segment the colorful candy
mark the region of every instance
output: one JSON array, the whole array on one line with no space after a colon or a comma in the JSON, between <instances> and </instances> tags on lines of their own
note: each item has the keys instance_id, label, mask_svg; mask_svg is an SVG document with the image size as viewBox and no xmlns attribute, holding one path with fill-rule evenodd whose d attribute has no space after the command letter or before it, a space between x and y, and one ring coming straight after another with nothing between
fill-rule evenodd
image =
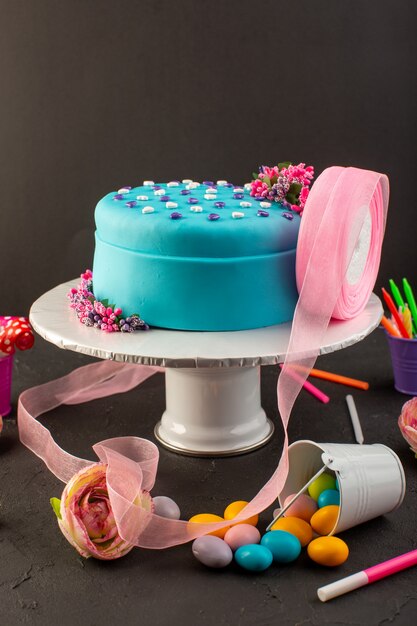
<instances>
[{"instance_id":1,"label":"colorful candy","mask_svg":"<svg viewBox=\"0 0 417 626\"><path fill-rule=\"evenodd\" d=\"M285 514L287 516L296 517L301 519L307 522L309 522L312 516L317 510L318 506L315 500L309 496L305 494L301 494L295 501L287 510ZM284 502L284 508L292 500L295 494L292 494L287 497Z\"/></svg>"},{"instance_id":2,"label":"colorful candy","mask_svg":"<svg viewBox=\"0 0 417 626\"><path fill-rule=\"evenodd\" d=\"M229 520L233 520L242 510L249 503L246 501L235 501L228 505L224 512L224 519ZM257 514L241 522L235 522L238 524L244 523L245 524L249 524L255 526L257 525L259 518Z\"/></svg>"},{"instance_id":3,"label":"colorful candy","mask_svg":"<svg viewBox=\"0 0 417 626\"><path fill-rule=\"evenodd\" d=\"M180 519L181 514L178 505L170 498L166 496L157 496L153 498L154 508L154 513L159 516L170 519L174 519L176 520Z\"/></svg>"},{"instance_id":4,"label":"colorful candy","mask_svg":"<svg viewBox=\"0 0 417 626\"><path fill-rule=\"evenodd\" d=\"M188 522L197 523L202 523L202 524L215 522L219 522L224 521L224 518L214 514L206 513L201 513L203 514L198 514L190 518ZM209 533L211 535L219 537L223 539L225 534L230 527L226 527Z\"/></svg>"},{"instance_id":5,"label":"colorful candy","mask_svg":"<svg viewBox=\"0 0 417 626\"><path fill-rule=\"evenodd\" d=\"M308 488L308 492L311 497L317 502L318 498L323 491L329 489L335 489L336 483L335 477L327 473L322 473Z\"/></svg>"},{"instance_id":6,"label":"colorful candy","mask_svg":"<svg viewBox=\"0 0 417 626\"><path fill-rule=\"evenodd\" d=\"M239 523L228 529L224 537L224 541L230 546L233 551L237 550L239 547L250 544L256 544L260 542L261 538L259 530L253 525L245 523Z\"/></svg>"},{"instance_id":7,"label":"colorful candy","mask_svg":"<svg viewBox=\"0 0 417 626\"><path fill-rule=\"evenodd\" d=\"M300 542L302 547L306 546L312 539L313 533L311 526L303 520L296 517L282 517L271 527L271 531L280 530L286 531L296 536Z\"/></svg>"},{"instance_id":8,"label":"colorful candy","mask_svg":"<svg viewBox=\"0 0 417 626\"><path fill-rule=\"evenodd\" d=\"M261 545L267 547L273 555L274 561L280 563L288 563L297 559L301 551L301 544L299 540L295 535L283 530L274 530L266 533L261 540Z\"/></svg>"},{"instance_id":9,"label":"colorful candy","mask_svg":"<svg viewBox=\"0 0 417 626\"><path fill-rule=\"evenodd\" d=\"M340 492L336 489L325 489L319 496L317 503L320 508L331 505L335 505L340 506Z\"/></svg>"},{"instance_id":10,"label":"colorful candy","mask_svg":"<svg viewBox=\"0 0 417 626\"><path fill-rule=\"evenodd\" d=\"M313 529L320 535L327 535L331 533L335 527L338 519L339 513L339 506L334 505L330 505L319 509L311 518L310 523Z\"/></svg>"},{"instance_id":11,"label":"colorful candy","mask_svg":"<svg viewBox=\"0 0 417 626\"><path fill-rule=\"evenodd\" d=\"M347 544L339 538L331 536L333 537L320 537L312 541L308 546L307 551L310 558L317 563L325 566L332 567L340 565L346 561L349 554L349 550Z\"/></svg>"},{"instance_id":12,"label":"colorful candy","mask_svg":"<svg viewBox=\"0 0 417 626\"><path fill-rule=\"evenodd\" d=\"M267 547L257 544L248 544L237 549L234 555L235 560L241 567L250 571L264 571L272 564L273 558L273 554Z\"/></svg>"},{"instance_id":13,"label":"colorful candy","mask_svg":"<svg viewBox=\"0 0 417 626\"><path fill-rule=\"evenodd\" d=\"M197 560L208 567L215 568L222 568L227 566L233 560L233 554L231 549L228 544L217 536L208 535L197 538L192 545L192 551Z\"/></svg>"}]
</instances>

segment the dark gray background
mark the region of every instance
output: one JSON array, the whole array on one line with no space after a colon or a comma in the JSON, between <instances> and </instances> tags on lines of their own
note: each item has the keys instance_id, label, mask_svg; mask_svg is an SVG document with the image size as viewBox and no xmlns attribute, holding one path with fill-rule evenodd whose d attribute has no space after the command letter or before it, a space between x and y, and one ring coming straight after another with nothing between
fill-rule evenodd
<instances>
[{"instance_id":1,"label":"dark gray background","mask_svg":"<svg viewBox=\"0 0 417 626\"><path fill-rule=\"evenodd\" d=\"M2 270L1 304L3 312L23 314L41 293L92 266L95 203L108 191L146 179L163 180L188 177L196 180L226 178L236 183L246 182L259 164L271 164L287 159L315 164L317 174L331 164L352 165L388 173L393 191L379 283L406 275L417 284L416 205L416 144L417 65L416 6L414 0L323 0L290 2L237 0L204 2L200 0L67 0L0 0L0 149L1 227L0 266Z\"/></svg>"},{"instance_id":2,"label":"dark gray background","mask_svg":"<svg viewBox=\"0 0 417 626\"><path fill-rule=\"evenodd\" d=\"M406 275L417 285L416 206L416 4L411 0L222 1L0 0L0 179L1 185L0 314L24 314L41 293L91 267L93 251L93 209L98 199L112 189L146 179L207 178L245 182L255 167L288 159L314 164L318 173L329 164L353 165L388 173L393 190L379 283ZM307 624L412 624L417 605L415 568L324 606L315 597L317 586L415 547L416 464L395 423L406 397L394 391L388 348L379 330L361 344L319 360L319 367L370 380L371 391L355 393L367 443L378 441L395 449L404 464L408 482L406 499L400 510L343 534L352 552L348 562L335 572L318 568L306 558L287 568L275 567L261 575L248 575L233 566L223 573L206 570L193 559L189 545L162 552L136 550L116 563L82 562L61 535L49 506L49 497L60 494L62 486L43 464L18 443L15 413L18 392L72 370L91 359L58 349L38 338L32 351L15 355L13 409L0 440L0 621L5 624L135 624L284 625ZM254 453L231 460L189 459L162 450L156 492L176 497L186 518L205 508L220 513L231 499L250 498L273 471L283 444L278 431L270 445ZM128 433L153 438L153 427L164 407L163 378L159 375L131 394L53 412L44 420L65 450L92 458L90 447L97 440ZM343 398L350 389L320 382L332 400L324 407L302 392L290 423L290 439L354 441ZM276 421L276 368L263 368L263 404L269 416ZM262 515L261 529L270 521L270 510Z\"/></svg>"}]
</instances>

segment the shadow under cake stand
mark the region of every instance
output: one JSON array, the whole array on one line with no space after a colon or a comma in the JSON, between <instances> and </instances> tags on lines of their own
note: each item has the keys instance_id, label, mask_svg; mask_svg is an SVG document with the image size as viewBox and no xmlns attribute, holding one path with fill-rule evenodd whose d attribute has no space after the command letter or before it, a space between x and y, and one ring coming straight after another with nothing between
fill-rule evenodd
<instances>
[{"instance_id":1,"label":"shadow under cake stand","mask_svg":"<svg viewBox=\"0 0 417 626\"><path fill-rule=\"evenodd\" d=\"M224 456L244 453L262 446L271 438L274 428L261 406L260 366L278 364L284 360L291 329L290 323L252 330L229 332L196 332L168 330L153 328L149 331L129 333L107 333L80 323L70 305L66 294L79 283L79 278L60 285L41 296L31 307L30 320L37 333L60 348L71 350L99 358L145 365L165 367L166 409L155 428L155 436L162 445L179 453L200 456ZM378 326L383 312L380 300L373 293L364 311L354 319L346 321L331 320L319 354L326 354L352 345L362 340Z\"/></svg>"}]
</instances>

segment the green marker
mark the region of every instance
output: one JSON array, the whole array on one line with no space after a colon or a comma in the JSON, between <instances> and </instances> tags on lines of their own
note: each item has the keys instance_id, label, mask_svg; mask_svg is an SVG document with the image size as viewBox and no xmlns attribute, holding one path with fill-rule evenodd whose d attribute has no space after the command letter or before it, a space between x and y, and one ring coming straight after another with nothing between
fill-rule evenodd
<instances>
[{"instance_id":1,"label":"green marker","mask_svg":"<svg viewBox=\"0 0 417 626\"><path fill-rule=\"evenodd\" d=\"M417 308L413 293L411 288L406 278L403 278L403 286L405 295L411 312L414 323L415 324L417 324Z\"/></svg>"},{"instance_id":2,"label":"green marker","mask_svg":"<svg viewBox=\"0 0 417 626\"><path fill-rule=\"evenodd\" d=\"M400 292L393 279L390 279L389 282L392 294L396 304L398 308L404 307L404 301Z\"/></svg>"}]
</instances>

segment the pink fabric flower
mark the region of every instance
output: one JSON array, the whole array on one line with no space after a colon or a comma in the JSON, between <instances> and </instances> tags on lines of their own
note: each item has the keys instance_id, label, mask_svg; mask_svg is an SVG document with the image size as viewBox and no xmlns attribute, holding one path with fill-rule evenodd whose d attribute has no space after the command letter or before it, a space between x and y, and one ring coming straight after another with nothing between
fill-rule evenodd
<instances>
[{"instance_id":1,"label":"pink fabric flower","mask_svg":"<svg viewBox=\"0 0 417 626\"><path fill-rule=\"evenodd\" d=\"M410 400L403 405L401 413L398 422L400 430L405 440L406 440L417 457L417 397Z\"/></svg>"},{"instance_id":2,"label":"pink fabric flower","mask_svg":"<svg viewBox=\"0 0 417 626\"><path fill-rule=\"evenodd\" d=\"M57 516L59 527L70 544L85 558L92 557L103 560L116 559L128 553L134 546L120 537L111 507L108 494L106 479L106 464L97 463L83 469L73 476L64 489L61 499L51 498L51 504ZM143 491L140 497L140 505L147 511L153 511L152 498L148 492Z\"/></svg>"},{"instance_id":3,"label":"pink fabric flower","mask_svg":"<svg viewBox=\"0 0 417 626\"><path fill-rule=\"evenodd\" d=\"M305 206L309 193L309 189L307 186L303 186L300 192L299 199L300 207L302 210Z\"/></svg>"}]
</instances>

